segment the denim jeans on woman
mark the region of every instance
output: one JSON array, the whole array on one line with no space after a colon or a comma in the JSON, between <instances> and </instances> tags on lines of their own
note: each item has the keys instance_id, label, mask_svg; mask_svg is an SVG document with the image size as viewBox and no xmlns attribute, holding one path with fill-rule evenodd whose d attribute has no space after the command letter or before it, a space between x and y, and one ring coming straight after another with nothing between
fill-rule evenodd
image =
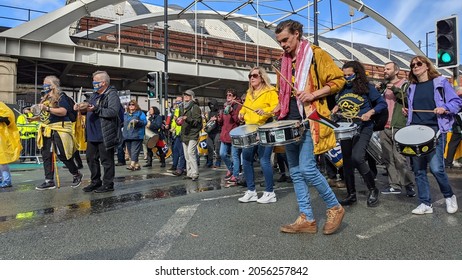
<instances>
[{"instance_id":1,"label":"denim jeans on woman","mask_svg":"<svg viewBox=\"0 0 462 280\"><path fill-rule=\"evenodd\" d=\"M427 166L429 163L430 170L437 182L441 192L445 198L449 198L453 196L453 192L449 182L448 177L445 171L444 160L444 150L446 143L446 134L442 133L438 139L435 150L429 154L411 158L412 168L415 175L416 184L418 189L419 201L427 205L431 205L430 185L428 180L427 171Z\"/></svg>"},{"instance_id":2,"label":"denim jeans on woman","mask_svg":"<svg viewBox=\"0 0 462 280\"><path fill-rule=\"evenodd\" d=\"M327 205L327 208L331 208L340 205L335 195L329 186L326 180L317 167L315 156L313 152L314 148L310 130L308 129L302 134L301 141L289 144L285 146L288 163L289 167L290 175L293 181L296 196L300 212L305 214L309 221L315 220L314 217L310 200L310 193L308 189L308 184L312 185L316 188L320 195Z\"/></svg>"},{"instance_id":3,"label":"denim jeans on woman","mask_svg":"<svg viewBox=\"0 0 462 280\"><path fill-rule=\"evenodd\" d=\"M226 143L222 142L220 146L220 150L219 152L221 160L224 162L228 170L232 172L232 174L236 179L239 175L240 160L239 149L231 145L231 143Z\"/></svg>"},{"instance_id":4,"label":"denim jeans on woman","mask_svg":"<svg viewBox=\"0 0 462 280\"><path fill-rule=\"evenodd\" d=\"M271 163L272 146L266 147L259 145L247 148L243 148L242 152L244 177L245 177L248 190L255 191L255 178L253 165L254 157L258 150L258 155L260 163L261 168L263 172L266 187L265 188L265 192L273 192L274 183L273 176L273 169Z\"/></svg>"}]
</instances>

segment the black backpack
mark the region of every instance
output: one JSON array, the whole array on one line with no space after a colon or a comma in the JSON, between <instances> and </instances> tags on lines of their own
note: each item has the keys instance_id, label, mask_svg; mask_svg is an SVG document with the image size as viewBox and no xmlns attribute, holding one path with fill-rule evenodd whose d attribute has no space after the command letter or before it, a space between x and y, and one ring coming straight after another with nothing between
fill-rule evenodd
<instances>
[{"instance_id":1,"label":"black backpack","mask_svg":"<svg viewBox=\"0 0 462 280\"><path fill-rule=\"evenodd\" d=\"M74 100L66 94L63 92L61 92L61 96L67 99L67 101L70 107L67 111L67 115L71 122L75 122L77 119L78 112L75 110L74 109L74 105L76 104Z\"/></svg>"}]
</instances>

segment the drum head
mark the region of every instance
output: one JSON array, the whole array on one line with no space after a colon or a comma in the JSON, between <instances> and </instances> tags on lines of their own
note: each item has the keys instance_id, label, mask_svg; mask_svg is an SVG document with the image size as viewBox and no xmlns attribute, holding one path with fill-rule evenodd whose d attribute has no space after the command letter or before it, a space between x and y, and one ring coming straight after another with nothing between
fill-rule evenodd
<instances>
[{"instance_id":1,"label":"drum head","mask_svg":"<svg viewBox=\"0 0 462 280\"><path fill-rule=\"evenodd\" d=\"M348 122L338 122L339 127L334 129L336 131L343 131L356 130L357 126L357 124Z\"/></svg>"},{"instance_id":2,"label":"drum head","mask_svg":"<svg viewBox=\"0 0 462 280\"><path fill-rule=\"evenodd\" d=\"M256 132L259 126L254 124L248 124L250 125L246 125L240 126L235 128L230 131L230 136L233 137L237 137L242 136Z\"/></svg>"},{"instance_id":3,"label":"drum head","mask_svg":"<svg viewBox=\"0 0 462 280\"><path fill-rule=\"evenodd\" d=\"M159 140L159 135L157 134L153 136L147 141L146 146L148 147L146 148L153 149L155 146L156 148L156 145Z\"/></svg>"},{"instance_id":4,"label":"drum head","mask_svg":"<svg viewBox=\"0 0 462 280\"><path fill-rule=\"evenodd\" d=\"M407 145L415 145L425 143L431 140L435 137L435 131L431 128L426 126L420 125L411 125L406 127L405 127L398 130L395 135L394 138L396 142Z\"/></svg>"}]
</instances>

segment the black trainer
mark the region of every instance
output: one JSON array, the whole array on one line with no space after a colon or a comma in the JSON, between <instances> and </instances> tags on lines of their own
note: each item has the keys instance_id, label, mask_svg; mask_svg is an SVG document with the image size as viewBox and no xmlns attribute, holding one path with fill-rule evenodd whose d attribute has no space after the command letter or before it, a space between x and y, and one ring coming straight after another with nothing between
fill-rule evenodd
<instances>
[{"instance_id":1,"label":"black trainer","mask_svg":"<svg viewBox=\"0 0 462 280\"><path fill-rule=\"evenodd\" d=\"M93 191L96 193L102 193L114 191L114 187L112 186L101 186L97 188Z\"/></svg>"},{"instance_id":2,"label":"black trainer","mask_svg":"<svg viewBox=\"0 0 462 280\"><path fill-rule=\"evenodd\" d=\"M91 192L95 190L100 187L101 187L102 183L101 182L97 183L91 182L90 185L87 186L82 189L85 192Z\"/></svg>"},{"instance_id":3,"label":"black trainer","mask_svg":"<svg viewBox=\"0 0 462 280\"><path fill-rule=\"evenodd\" d=\"M83 176L83 174L79 172L78 174L73 177L73 181L71 185L72 188L76 188L80 186Z\"/></svg>"},{"instance_id":4,"label":"black trainer","mask_svg":"<svg viewBox=\"0 0 462 280\"><path fill-rule=\"evenodd\" d=\"M416 193L412 185L409 185L405 187L406 191L406 195L409 197L415 197L416 195Z\"/></svg>"},{"instance_id":5,"label":"black trainer","mask_svg":"<svg viewBox=\"0 0 462 280\"><path fill-rule=\"evenodd\" d=\"M38 190L42 190L55 189L56 187L54 183L55 182L51 180L47 180L39 186L38 186L34 189Z\"/></svg>"}]
</instances>

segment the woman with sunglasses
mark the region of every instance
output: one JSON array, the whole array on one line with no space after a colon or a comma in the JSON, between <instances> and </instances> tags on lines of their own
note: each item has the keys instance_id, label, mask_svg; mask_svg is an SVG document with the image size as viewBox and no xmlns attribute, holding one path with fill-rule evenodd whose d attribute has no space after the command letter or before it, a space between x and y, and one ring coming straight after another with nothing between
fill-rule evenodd
<instances>
[{"instance_id":1,"label":"woman with sunglasses","mask_svg":"<svg viewBox=\"0 0 462 280\"><path fill-rule=\"evenodd\" d=\"M411 157L411 163L418 190L420 205L411 212L414 214L420 215L434 213L431 202L430 187L427 174L427 164L430 168L430 171L434 176L445 199L447 213L455 213L458 209L457 200L449 183L448 177L445 172L444 161L444 150L446 143L446 134L450 129L454 121L454 115L462 108L462 101L457 95L455 91L446 78L441 76L427 57L421 56L415 56L411 61L408 79L410 83L408 91L409 108L403 108L404 115L407 115L407 125L424 125L432 128L435 132L435 134L439 131L441 133L437 140L436 149L431 153L417 157Z\"/></svg>"},{"instance_id":2,"label":"woman with sunglasses","mask_svg":"<svg viewBox=\"0 0 462 280\"><path fill-rule=\"evenodd\" d=\"M243 148L242 154L244 175L248 189L243 197L239 198L239 201L244 203L248 202L269 203L276 202L276 196L273 190L274 185L273 176L273 169L271 163L272 146L265 147L258 145L247 148ZM249 76L249 87L247 91L246 99L239 113L239 119L244 121L246 125L251 124L264 125L272 116L272 112L276 107L278 103L278 95L276 90L270 83L268 75L262 67L255 67L251 69ZM262 197L258 198L255 188L253 161L254 157L257 151L264 177L266 186Z\"/></svg>"},{"instance_id":3,"label":"woman with sunglasses","mask_svg":"<svg viewBox=\"0 0 462 280\"><path fill-rule=\"evenodd\" d=\"M145 133L145 127L147 123L146 115L142 112L139 106L135 100L131 100L128 105L128 109L124 116L124 121L123 134L130 157L132 163L126 168L133 171L141 169L138 160L142 145Z\"/></svg>"},{"instance_id":4,"label":"woman with sunglasses","mask_svg":"<svg viewBox=\"0 0 462 280\"><path fill-rule=\"evenodd\" d=\"M346 82L345 86L338 94L336 98L338 104L333 108L332 113L336 114L339 109L342 115L349 116L358 127L358 133L350 139L345 139L340 141L343 158L344 178L348 193L347 197L340 201L340 205L350 205L356 202L356 193L354 169L356 168L364 180L369 191L367 202L367 207L374 207L378 205L378 199L379 191L375 184L375 176L366 161L366 148L372 136L374 123L371 120L372 115L378 114L387 108L387 104L375 87L368 81L364 67L360 62L354 61L349 61L344 64L342 68Z\"/></svg>"}]
</instances>

